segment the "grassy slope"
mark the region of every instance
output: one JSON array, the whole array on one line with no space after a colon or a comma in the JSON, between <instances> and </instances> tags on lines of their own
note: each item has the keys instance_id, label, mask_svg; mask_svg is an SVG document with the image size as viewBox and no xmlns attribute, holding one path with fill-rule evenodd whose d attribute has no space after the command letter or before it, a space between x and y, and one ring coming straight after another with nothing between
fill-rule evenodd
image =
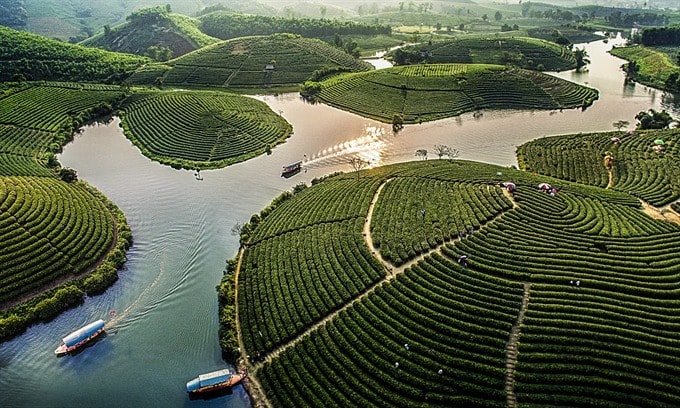
<instances>
[{"instance_id":1,"label":"grassy slope","mask_svg":"<svg viewBox=\"0 0 680 408\"><path fill-rule=\"evenodd\" d=\"M3 221L0 227L0 234L3 238L0 248L3 270L0 280L2 289L0 299L0 341L17 335L37 321L49 321L62 311L81 302L85 293L93 295L102 291L117 279L116 270L125 262L125 253L131 241L131 235L122 212L98 192L84 183L67 183L58 179L53 169L46 167L46 163L56 163L53 155L71 135L74 128L100 113L100 107L114 103L123 93L116 87L54 83L47 86L24 86L18 89L6 89L0 97L0 185L0 217Z\"/></svg>"},{"instance_id":2,"label":"grassy slope","mask_svg":"<svg viewBox=\"0 0 680 408\"><path fill-rule=\"evenodd\" d=\"M212 91L208 93L199 91L172 92L139 93L127 99L122 106L123 127L127 136L139 147L143 154L155 160L168 165L193 169L219 168L242 161L270 151L275 145L283 142L292 132L292 127L280 116L276 114L262 102L243 96Z\"/></svg>"},{"instance_id":3,"label":"grassy slope","mask_svg":"<svg viewBox=\"0 0 680 408\"><path fill-rule=\"evenodd\" d=\"M635 61L639 67L639 71L633 79L641 83L657 88L664 89L666 80L671 73L676 72L680 73L680 68L671 59L667 53L639 45L630 47L618 47L611 50L611 54L629 61Z\"/></svg>"},{"instance_id":4,"label":"grassy slope","mask_svg":"<svg viewBox=\"0 0 680 408\"><path fill-rule=\"evenodd\" d=\"M65 43L33 34L0 26L0 81L8 81L13 80L15 75L20 74L30 80L73 81L96 82L115 82L123 80L135 69L148 61L148 59L127 54L117 53Z\"/></svg>"},{"instance_id":5,"label":"grassy slope","mask_svg":"<svg viewBox=\"0 0 680 408\"><path fill-rule=\"evenodd\" d=\"M166 47L172 50L172 57L178 57L202 47L220 41L203 33L198 29L199 21L189 17L177 14L169 14L168 18L158 25L151 26L144 24L138 24L134 22L127 22L119 26L112 28L110 36L105 36L103 32L80 43L84 45L113 51L144 55L145 51L151 46Z\"/></svg>"},{"instance_id":6,"label":"grassy slope","mask_svg":"<svg viewBox=\"0 0 680 408\"><path fill-rule=\"evenodd\" d=\"M610 406L621 404L621 398L630 398L638 406L680 404L679 366L666 363L680 359L677 330L678 306L676 295L680 227L643 216L634 196L482 164L431 160L364 170L358 183L352 173L328 179L291 197L259 220L253 235L267 228L271 237L248 245L239 277L239 316L246 343L245 354L267 353L268 362L254 365L249 373L257 377L274 406L324 406L347 398L361 406L409 406L423 403L425 396L433 406L505 406L506 341L521 304L522 282L531 286L526 320L519 327L521 339L514 383L519 401L537 405L587 406L593 401ZM479 187L490 195L500 181L514 180L518 187L513 196L518 206L476 229L469 238L448 243L442 253L431 256L385 282L281 353L270 353L280 340L306 329L295 317L318 310L317 296L325 300L360 281L344 276L351 270L369 271L360 265L365 248L344 249L333 237L346 245L361 233L367 210L342 211L349 205L328 205L352 187L355 202L370 200L380 183L395 178L381 191L371 225L372 233L380 222L380 205L394 206L384 214L391 215L390 230L415 229L416 241L427 244L447 228L446 218L457 211L456 199L475 208L474 214L487 213L493 202L467 196L457 197L466 185ZM554 197L535 189L540 182L549 182L561 189ZM331 227L347 228L346 216L358 218L353 230L331 231ZM421 222L418 212L424 195L431 206ZM467 269L455 262L460 253L470 255ZM411 248L404 242L391 243L406 246L414 258L424 249L419 246ZM266 295L268 303L252 300ZM316 282L324 282L315 289L309 289Z\"/></svg>"},{"instance_id":7,"label":"grassy slope","mask_svg":"<svg viewBox=\"0 0 680 408\"><path fill-rule=\"evenodd\" d=\"M546 70L566 70L575 68L576 64L573 52L552 42L539 39L506 35L499 37L468 37L438 42L430 44L403 48L403 52L420 51L427 53L424 63L452 63L505 64L509 62L506 56L517 57L511 63L523 68L534 69L540 65Z\"/></svg>"}]
</instances>

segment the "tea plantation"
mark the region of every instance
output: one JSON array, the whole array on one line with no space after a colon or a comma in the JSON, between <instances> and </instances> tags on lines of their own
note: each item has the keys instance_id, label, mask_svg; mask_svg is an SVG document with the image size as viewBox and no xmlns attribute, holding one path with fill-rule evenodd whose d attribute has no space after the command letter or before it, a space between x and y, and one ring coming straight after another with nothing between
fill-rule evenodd
<instances>
[{"instance_id":1,"label":"tea plantation","mask_svg":"<svg viewBox=\"0 0 680 408\"><path fill-rule=\"evenodd\" d=\"M333 175L293 194L287 193L251 221L238 278L238 318L242 339L242 352L270 404L277 407L326 406L677 406L680 402L680 340L678 303L680 226L645 216L638 199L624 190L604 189L608 180L587 157L578 177L589 177L595 186L479 163L439 160L402 163L350 174ZM611 135L605 134L533 142L520 148L520 155L533 155L562 168L573 165L563 143L582 143L597 151ZM627 149L628 173L639 172L645 162L635 159L633 138L640 138L639 150L655 134L626 136L619 149ZM539 189L540 183L551 183L557 193ZM573 158L584 158L585 147L574 152ZM514 182L514 192L507 191L501 183ZM665 134L668 143L674 146L674 135ZM651 177L637 187L655 184Z\"/></svg>"},{"instance_id":2,"label":"tea plantation","mask_svg":"<svg viewBox=\"0 0 680 408\"><path fill-rule=\"evenodd\" d=\"M577 66L573 51L553 42L534 38L507 36L503 37L495 36L493 37L468 37L417 45L406 47L390 52L389 56L399 65L425 62L426 63L457 63L496 64L501 65L510 64L518 67L542 71L556 71L573 69Z\"/></svg>"},{"instance_id":3,"label":"tea plantation","mask_svg":"<svg viewBox=\"0 0 680 408\"><path fill-rule=\"evenodd\" d=\"M129 83L139 85L157 85L181 87L218 87L241 88L294 87L312 77L315 71L346 71L351 72L371 70L372 66L366 62L358 60L346 53L319 40L304 38L290 34L277 34L264 37L245 37L216 43L162 64L150 64L137 70L129 79Z\"/></svg>"},{"instance_id":4,"label":"tea plantation","mask_svg":"<svg viewBox=\"0 0 680 408\"><path fill-rule=\"evenodd\" d=\"M124 96L118 87L61 83L37 86L27 85L5 91L0 97L0 262L2 266L0 273L0 340L19 334L32 322L49 320L65 309L82 301L83 296L100 292L118 278L116 271L125 260L125 252L130 243L131 237L123 214L101 194L82 182L69 182L58 179L58 164L54 155L71 136L75 128L90 118L100 115Z\"/></svg>"},{"instance_id":5,"label":"tea plantation","mask_svg":"<svg viewBox=\"0 0 680 408\"><path fill-rule=\"evenodd\" d=\"M141 150L144 154L155 160L174 167L197 168L214 168L223 167L270 151L276 144L281 143L292 133L292 126L284 119L275 113L263 102L243 96L218 92L139 92L130 96L121 104L122 122L126 134Z\"/></svg>"},{"instance_id":6,"label":"tea plantation","mask_svg":"<svg viewBox=\"0 0 680 408\"><path fill-rule=\"evenodd\" d=\"M596 90L538 72L495 65L473 64L419 64L368 72L341 75L322 81L318 99L327 104L388 123L392 122L395 115L403 115L403 123L414 123L440 119L482 109L569 109L589 106L599 97Z\"/></svg>"}]
</instances>

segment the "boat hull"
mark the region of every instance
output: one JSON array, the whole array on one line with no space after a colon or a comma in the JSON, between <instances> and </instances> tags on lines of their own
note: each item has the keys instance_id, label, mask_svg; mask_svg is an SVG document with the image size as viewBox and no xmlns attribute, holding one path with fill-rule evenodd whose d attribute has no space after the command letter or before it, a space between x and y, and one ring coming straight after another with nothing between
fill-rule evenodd
<instances>
[{"instance_id":1,"label":"boat hull","mask_svg":"<svg viewBox=\"0 0 680 408\"><path fill-rule=\"evenodd\" d=\"M104 332L104 326L105 324L103 320L99 320L72 333L65 337L59 347L53 352L58 356L62 356L74 352L78 350L93 340Z\"/></svg>"},{"instance_id":2,"label":"boat hull","mask_svg":"<svg viewBox=\"0 0 680 408\"><path fill-rule=\"evenodd\" d=\"M187 391L190 396L206 395L223 391L227 390L240 383L247 375L243 372L231 375L226 381L221 382L214 384L203 386L198 385L198 388L192 389ZM194 379L187 384L188 388L190 384L199 384L198 379Z\"/></svg>"}]
</instances>

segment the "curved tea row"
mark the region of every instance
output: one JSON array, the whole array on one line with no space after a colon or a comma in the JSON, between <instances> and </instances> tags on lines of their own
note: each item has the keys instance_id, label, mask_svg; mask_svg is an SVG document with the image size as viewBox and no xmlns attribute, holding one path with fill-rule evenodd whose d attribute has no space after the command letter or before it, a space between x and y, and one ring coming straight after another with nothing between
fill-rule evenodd
<instances>
[{"instance_id":1,"label":"curved tea row","mask_svg":"<svg viewBox=\"0 0 680 408\"><path fill-rule=\"evenodd\" d=\"M640 197L656 206L662 206L680 198L680 161L678 160L680 135L680 130L658 130L650 131L612 132L556 136L534 140L518 147L518 161L522 169L568 180L604 187L608 185L608 170L612 172L612 183L611 188ZM604 157L609 154L612 159L611 170L605 166Z\"/></svg>"},{"instance_id":2,"label":"curved tea row","mask_svg":"<svg viewBox=\"0 0 680 408\"><path fill-rule=\"evenodd\" d=\"M232 94L200 92L151 92L138 94L123 103L123 126L128 137L139 146L144 154L162 163L189 168L209 168L222 167L267 152L275 145L285 140L292 132L292 128L281 116L277 115L264 103L254 99Z\"/></svg>"},{"instance_id":3,"label":"curved tea row","mask_svg":"<svg viewBox=\"0 0 680 408\"><path fill-rule=\"evenodd\" d=\"M116 269L122 266L131 237L122 213L104 197L86 184L61 181L57 176L59 165L54 155L72 135L73 129L92 117L111 111L113 105L125 95L119 87L60 83L25 85L5 93L0 98L0 265L0 305L4 308L0 315L0 339L9 338L20 333L32 323L51 319L65 309L81 302L85 293L92 294L100 292L117 279ZM25 302L11 307L21 301Z\"/></svg>"},{"instance_id":4,"label":"curved tea row","mask_svg":"<svg viewBox=\"0 0 680 408\"><path fill-rule=\"evenodd\" d=\"M459 115L470 111L484 109L565 109L589 106L599 96L596 90L538 72L495 65L473 64L423 64L411 66L403 66L371 72L340 75L321 82L320 100L327 104L386 122L392 122L394 115L402 115L405 123L434 120Z\"/></svg>"},{"instance_id":5,"label":"curved tea row","mask_svg":"<svg viewBox=\"0 0 680 408\"><path fill-rule=\"evenodd\" d=\"M240 323L246 352L253 362L287 342L253 370L273 406L321 406L339 404L369 406L505 406L509 391L515 393L518 404L671 406L680 404L679 361L678 301L680 257L675 249L680 242L680 226L644 216L636 199L630 195L487 165L442 161L401 164L363 172L363 183L393 178L382 188L372 215L373 232L382 233L380 253L387 258L385 247L415 242L427 251L431 240L439 251L357 296L372 281L358 272L373 270L369 249L359 237L363 217L352 221L323 222L265 239L247 248L239 282L239 316L252 314ZM448 217L465 220L463 213L485 215L474 233L445 242L443 228L422 229L420 208L425 193L430 204L425 213L426 225L450 225ZM513 391L506 389L506 345L521 308L525 281L531 283L528 306L520 331ZM518 188L512 193L518 208L512 208L497 187L501 181L513 181ZM315 190L322 191L327 180L289 198L291 207ZM303 337L294 337L315 319L323 323ZM558 188L555 195L537 187L545 181ZM301 213L319 211L310 204L297 207ZM354 240L336 229L341 227L353 229ZM406 253L406 261L418 254L415 250ZM394 233L376 232L398 226ZM276 217L276 207L266 217ZM337 245L343 239L354 244Z\"/></svg>"}]
</instances>

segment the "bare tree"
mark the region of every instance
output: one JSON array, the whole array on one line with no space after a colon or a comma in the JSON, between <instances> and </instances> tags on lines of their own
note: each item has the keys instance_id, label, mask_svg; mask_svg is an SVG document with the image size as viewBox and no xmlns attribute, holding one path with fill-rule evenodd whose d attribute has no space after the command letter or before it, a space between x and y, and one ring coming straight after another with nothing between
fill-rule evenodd
<instances>
[{"instance_id":1,"label":"bare tree","mask_svg":"<svg viewBox=\"0 0 680 408\"><path fill-rule=\"evenodd\" d=\"M427 160L428 152L426 149L418 149L417 151L416 149L415 155L419 157L423 160Z\"/></svg>"},{"instance_id":2,"label":"bare tree","mask_svg":"<svg viewBox=\"0 0 680 408\"><path fill-rule=\"evenodd\" d=\"M359 180L359 172L370 164L369 162L359 157L352 157L349 161L349 163L353 170L356 174L357 180Z\"/></svg>"},{"instance_id":3,"label":"bare tree","mask_svg":"<svg viewBox=\"0 0 680 408\"><path fill-rule=\"evenodd\" d=\"M456 159L459 155L460 151L454 148L448 148L446 155L447 155L450 160L452 160Z\"/></svg>"},{"instance_id":4,"label":"bare tree","mask_svg":"<svg viewBox=\"0 0 680 408\"><path fill-rule=\"evenodd\" d=\"M613 123L613 125L619 132L622 128L626 128L630 123L629 121L621 120L618 121Z\"/></svg>"},{"instance_id":5,"label":"bare tree","mask_svg":"<svg viewBox=\"0 0 680 408\"><path fill-rule=\"evenodd\" d=\"M449 146L436 144L438 145L434 145L434 151L437 155L440 160L443 156L448 155L448 152L451 148Z\"/></svg>"}]
</instances>

